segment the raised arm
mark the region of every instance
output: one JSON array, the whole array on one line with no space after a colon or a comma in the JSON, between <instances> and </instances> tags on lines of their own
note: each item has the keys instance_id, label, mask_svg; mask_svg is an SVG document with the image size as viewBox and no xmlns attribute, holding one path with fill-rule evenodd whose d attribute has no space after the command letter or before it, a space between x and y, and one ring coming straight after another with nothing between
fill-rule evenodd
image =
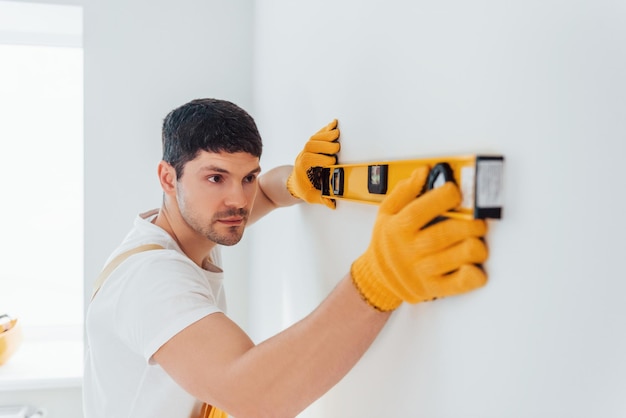
<instances>
[{"instance_id":1,"label":"raised arm","mask_svg":"<svg viewBox=\"0 0 626 418\"><path fill-rule=\"evenodd\" d=\"M389 317L390 313L377 311L366 304L352 284L348 275L338 285L325 301L311 314L288 329L256 346L240 328L223 314L210 315L190 326L174 337L155 354L154 358L180 385L197 398L221 409L238 418L293 417L336 384L353 366L371 344Z\"/></svg>"},{"instance_id":2,"label":"raised arm","mask_svg":"<svg viewBox=\"0 0 626 418\"><path fill-rule=\"evenodd\" d=\"M243 331L223 314L212 314L186 328L163 345L154 355L155 361L184 388L199 399L214 405L239 418L254 417L293 417L333 386L353 367L381 330L392 311L404 301L415 303L470 291L485 284L486 276L477 265L487 259L487 250L481 238L486 232L485 222L478 220L470 221L450 219L430 225L430 221L460 204L460 193L454 184L448 183L419 197L427 178L428 168L417 169L412 177L399 183L381 204L369 247L353 264L351 270L318 308L301 321L256 346Z\"/></svg>"}]
</instances>

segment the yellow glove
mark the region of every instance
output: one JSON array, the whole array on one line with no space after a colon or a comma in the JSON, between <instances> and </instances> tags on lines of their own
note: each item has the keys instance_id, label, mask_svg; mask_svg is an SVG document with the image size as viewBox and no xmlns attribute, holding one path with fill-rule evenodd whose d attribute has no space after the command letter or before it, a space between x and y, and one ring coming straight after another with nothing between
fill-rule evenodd
<instances>
[{"instance_id":1,"label":"yellow glove","mask_svg":"<svg viewBox=\"0 0 626 418\"><path fill-rule=\"evenodd\" d=\"M398 307L402 301L416 303L467 292L484 285L487 279L483 270L478 265L487 260L488 252L482 238L488 230L483 220L448 219L428 225L432 220L460 204L461 196L456 184L449 182L416 198L423 190L429 171L428 167L419 167L410 178L399 182L381 204L373 230L371 242L367 250L352 264L351 273L354 284L368 303L381 311L389 311Z\"/></svg>"},{"instance_id":2,"label":"yellow glove","mask_svg":"<svg viewBox=\"0 0 626 418\"><path fill-rule=\"evenodd\" d=\"M306 144L302 152L297 156L292 173L290 175L287 182L287 188L292 195L309 203L313 203L324 204L333 209L335 208L335 201L329 198L323 197L321 193L322 185L321 168L330 165L336 164L337 160L336 154L339 152L340 146L338 140L340 132L337 126L338 122L336 119L330 123L312 136Z\"/></svg>"}]
</instances>

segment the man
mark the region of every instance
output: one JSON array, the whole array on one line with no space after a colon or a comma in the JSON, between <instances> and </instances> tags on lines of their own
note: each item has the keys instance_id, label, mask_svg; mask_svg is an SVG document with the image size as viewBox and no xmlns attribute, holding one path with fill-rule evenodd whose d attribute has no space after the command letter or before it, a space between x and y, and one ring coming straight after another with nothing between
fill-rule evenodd
<instances>
[{"instance_id":1,"label":"man","mask_svg":"<svg viewBox=\"0 0 626 418\"><path fill-rule=\"evenodd\" d=\"M312 314L257 346L225 313L219 245L235 245L241 238L245 227L274 209L303 201L335 207L333 201L321 196L316 167L333 164L339 150L337 120L332 122L310 138L293 166L279 166L260 177L261 139L252 117L235 105L223 100L199 99L172 110L163 122L163 159L158 165L158 176L164 194L161 210L140 215L124 241L109 259L104 281L89 307L86 322L88 347L86 361L84 396L86 418L102 417L169 418L198 416L202 402L213 406L213 417L223 411L233 417L294 417L339 381L362 356L387 321L392 311L404 301L412 303L463 293L485 285L486 276L478 266L488 258L482 238L487 231L484 221L447 220L435 223L431 221L460 203L460 193L452 182L423 193L428 168L418 169L410 178L400 182L381 204L369 248L353 264L351 270Z\"/></svg>"}]
</instances>

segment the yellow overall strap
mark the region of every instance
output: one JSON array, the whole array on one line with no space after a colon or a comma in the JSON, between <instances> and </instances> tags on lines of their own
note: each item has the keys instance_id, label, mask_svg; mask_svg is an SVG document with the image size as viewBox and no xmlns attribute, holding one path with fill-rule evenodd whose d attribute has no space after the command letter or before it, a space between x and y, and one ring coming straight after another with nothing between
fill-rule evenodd
<instances>
[{"instance_id":1,"label":"yellow overall strap","mask_svg":"<svg viewBox=\"0 0 626 418\"><path fill-rule=\"evenodd\" d=\"M92 300L110 274L127 258L134 254L145 251L152 250L161 249L165 248L161 246L156 244L145 244L122 253L117 256L107 265L105 267L96 280L94 284L91 300Z\"/></svg>"},{"instance_id":2,"label":"yellow overall strap","mask_svg":"<svg viewBox=\"0 0 626 418\"><path fill-rule=\"evenodd\" d=\"M197 418L228 418L228 415L223 411L217 408L205 403L206 404L203 404L200 416Z\"/></svg>"},{"instance_id":3,"label":"yellow overall strap","mask_svg":"<svg viewBox=\"0 0 626 418\"><path fill-rule=\"evenodd\" d=\"M94 288L91 299L93 300L94 297L110 274L125 260L132 255L145 251L161 249L165 248L156 244L145 244L122 253L117 256L107 265L105 267L96 280L94 284ZM200 415L198 418L228 418L228 415L219 409L205 403L204 403L202 407Z\"/></svg>"}]
</instances>

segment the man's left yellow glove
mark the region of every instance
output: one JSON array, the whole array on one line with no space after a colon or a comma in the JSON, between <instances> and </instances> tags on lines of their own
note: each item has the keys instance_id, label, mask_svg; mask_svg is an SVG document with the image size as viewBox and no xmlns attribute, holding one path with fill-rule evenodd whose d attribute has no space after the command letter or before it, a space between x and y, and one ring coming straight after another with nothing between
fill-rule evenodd
<instances>
[{"instance_id":1,"label":"man's left yellow glove","mask_svg":"<svg viewBox=\"0 0 626 418\"><path fill-rule=\"evenodd\" d=\"M292 195L309 203L324 204L330 208L335 209L335 201L327 197L323 197L321 192L322 184L322 178L321 174L322 168L331 165L336 164L337 160L336 154L340 151L340 145L338 141L340 133L337 119L334 120L314 134L305 145L303 151L297 156L293 170L287 181L287 188Z\"/></svg>"},{"instance_id":2,"label":"man's left yellow glove","mask_svg":"<svg viewBox=\"0 0 626 418\"><path fill-rule=\"evenodd\" d=\"M447 218L435 224L430 223L460 204L462 197L459 189L454 183L448 182L437 188L423 192L428 177L429 167L421 165L409 178L400 181L380 205L368 249L351 265L351 275L355 285L367 303L381 311L390 311L396 308L403 302L416 303L469 292L485 285L488 278L480 266L487 260L488 250L483 240L487 230L486 221L479 219L467 220Z\"/></svg>"}]
</instances>

